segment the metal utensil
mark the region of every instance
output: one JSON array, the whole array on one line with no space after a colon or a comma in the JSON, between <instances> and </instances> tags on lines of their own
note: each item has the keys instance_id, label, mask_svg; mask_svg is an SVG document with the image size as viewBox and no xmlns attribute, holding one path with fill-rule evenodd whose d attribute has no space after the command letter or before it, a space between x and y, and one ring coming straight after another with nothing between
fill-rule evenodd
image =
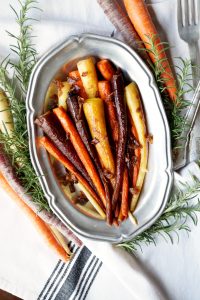
<instances>
[{"instance_id":1,"label":"metal utensil","mask_svg":"<svg viewBox=\"0 0 200 300\"><path fill-rule=\"evenodd\" d=\"M199 0L178 0L177 12L178 22L178 29L180 37L183 40L188 44L190 55L192 65L196 66L200 63L199 56L198 41L199 39L200 12L199 13L200 5ZM193 68L192 70L193 82L193 86L196 87L198 82L199 72L197 68Z\"/></svg>"},{"instance_id":2,"label":"metal utensil","mask_svg":"<svg viewBox=\"0 0 200 300\"><path fill-rule=\"evenodd\" d=\"M38 175L46 197L51 208L62 221L76 232L85 236L95 239L108 241L113 243L128 240L146 229L153 224L162 212L167 202L173 182L172 161L171 155L170 134L167 119L159 92L152 74L140 57L129 47L123 43L115 39L96 35L87 34L83 34L79 36L73 36L47 53L44 57L39 60L32 74L27 95L27 114L28 130L30 142L29 146L32 163ZM117 66L121 68L128 81L135 81L139 87L143 101L149 131L153 136L153 144L149 146L148 169L138 205L135 212L139 224L135 226L128 220L124 222L117 228L108 226L105 221L95 219L84 214L77 210L63 193L52 171L52 167L48 156L45 150L40 147L36 147L36 141L37 137L42 135L42 131L34 123L35 118L43 113L45 95L50 82L63 65L67 66L67 73L76 67L77 61L84 57L90 56L108 58Z\"/></svg>"},{"instance_id":3,"label":"metal utensil","mask_svg":"<svg viewBox=\"0 0 200 300\"><path fill-rule=\"evenodd\" d=\"M200 81L199 81L192 100L191 105L187 111L185 118L185 124L184 129L182 133L176 146L177 146L177 154L176 159L174 165L174 170L177 170L183 167L187 164L188 160L187 158L189 142L190 138L190 134L192 130L200 104Z\"/></svg>"}]
</instances>

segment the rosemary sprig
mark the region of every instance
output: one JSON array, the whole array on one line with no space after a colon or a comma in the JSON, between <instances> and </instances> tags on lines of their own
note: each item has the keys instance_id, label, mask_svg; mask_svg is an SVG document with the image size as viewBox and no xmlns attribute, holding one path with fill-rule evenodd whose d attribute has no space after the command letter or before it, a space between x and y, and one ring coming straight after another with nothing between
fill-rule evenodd
<instances>
[{"instance_id":1,"label":"rosemary sprig","mask_svg":"<svg viewBox=\"0 0 200 300\"><path fill-rule=\"evenodd\" d=\"M170 100L166 89L165 84L167 79L164 79L161 75L166 72L163 66L167 58L160 58L161 56L157 46L156 46L155 42L158 36L156 35L152 37L148 37L148 43L149 49L143 48L140 50L146 51L153 54L155 58L156 63L152 63L149 59L148 63L155 77L156 82L161 94L162 99L167 115L171 132L172 148L174 148L178 139L179 139L182 132L188 124L185 121L184 113L184 109L190 105L190 101L186 100L187 95L193 90L191 83L192 80L191 69L192 68L190 60L187 59L177 58L177 62L180 64L175 66L177 82L177 93L175 102ZM165 51L171 48L167 42L162 42L163 47Z\"/></svg>"},{"instance_id":2,"label":"rosemary sprig","mask_svg":"<svg viewBox=\"0 0 200 300\"><path fill-rule=\"evenodd\" d=\"M6 33L15 40L15 44L10 45L11 51L15 53L18 57L18 61L14 63L10 61L10 65L15 69L15 75L19 82L22 92L26 93L28 86L30 75L33 68L36 62L37 53L32 42L32 26L30 25L33 20L36 21L38 20L28 17L29 11L33 9L40 9L35 6L38 2L34 0L27 0L22 3L21 0L18 0L21 8L20 8L19 14L11 4L10 6L14 13L16 17L16 21L19 27L19 36L15 35L9 32Z\"/></svg>"},{"instance_id":3,"label":"rosemary sprig","mask_svg":"<svg viewBox=\"0 0 200 300\"><path fill-rule=\"evenodd\" d=\"M26 116L25 97L31 72L36 62L36 53L31 42L31 37L32 27L30 24L31 19L28 16L28 12L37 1L31 0L25 0L23 3L19 1L21 8L18 14L13 7L12 9L15 13L17 22L19 26L19 36L15 36L10 33L8 34L15 39L17 43L11 46L11 50L15 52L19 58L18 63L12 62L8 57L0 64L0 86L2 87L9 99L11 109L14 119L14 131L12 135L0 133L0 141L4 146L6 152L12 160L13 165L21 182L27 193L31 195L34 202L38 204L41 209L45 208L45 209L50 210L47 202L45 198L36 173L35 172L31 163L29 151L29 146L27 129ZM8 71L11 66L14 70L14 74L12 80L8 76ZM18 96L16 91L20 89L20 95Z\"/></svg>"},{"instance_id":4,"label":"rosemary sprig","mask_svg":"<svg viewBox=\"0 0 200 300\"><path fill-rule=\"evenodd\" d=\"M167 238L173 243L175 233L178 239L180 231L185 231L189 233L191 230L188 224L187 226L189 217L192 220L193 224L197 225L197 217L196 213L200 211L200 203L199 198L194 204L194 198L197 197L200 191L200 181L194 178L193 180L193 184L191 185L186 184L183 189L174 192L170 198L166 208L164 212L156 222L148 229L139 235L134 238L130 241L119 244L118 246L123 248L128 251L132 252L136 252L140 248L141 250L143 245L148 245L152 244L156 245L156 240L158 236L160 236L167 240Z\"/></svg>"}]
</instances>

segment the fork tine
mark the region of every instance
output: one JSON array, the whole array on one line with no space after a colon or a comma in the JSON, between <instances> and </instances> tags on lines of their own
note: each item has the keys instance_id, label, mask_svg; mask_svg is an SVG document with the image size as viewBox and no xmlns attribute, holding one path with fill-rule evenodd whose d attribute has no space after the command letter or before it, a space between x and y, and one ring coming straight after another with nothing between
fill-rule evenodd
<instances>
[{"instance_id":1,"label":"fork tine","mask_svg":"<svg viewBox=\"0 0 200 300\"><path fill-rule=\"evenodd\" d=\"M195 0L190 0L190 14L191 18L190 19L190 23L191 25L195 25L196 23L196 13Z\"/></svg>"},{"instance_id":2,"label":"fork tine","mask_svg":"<svg viewBox=\"0 0 200 300\"><path fill-rule=\"evenodd\" d=\"M193 0L194 2L194 24L197 25L198 25L200 21L200 17L199 8L200 10L199 0Z\"/></svg>"},{"instance_id":3,"label":"fork tine","mask_svg":"<svg viewBox=\"0 0 200 300\"><path fill-rule=\"evenodd\" d=\"M184 14L184 25L186 25L186 26L190 24L189 19L189 11L190 13L189 4L189 0L182 0L182 5L183 3L182 7L183 7L182 13Z\"/></svg>"},{"instance_id":4,"label":"fork tine","mask_svg":"<svg viewBox=\"0 0 200 300\"><path fill-rule=\"evenodd\" d=\"M179 29L180 28L183 27L183 20L182 15L183 17L182 12L182 4L181 0L178 0L177 9L178 24Z\"/></svg>"}]
</instances>

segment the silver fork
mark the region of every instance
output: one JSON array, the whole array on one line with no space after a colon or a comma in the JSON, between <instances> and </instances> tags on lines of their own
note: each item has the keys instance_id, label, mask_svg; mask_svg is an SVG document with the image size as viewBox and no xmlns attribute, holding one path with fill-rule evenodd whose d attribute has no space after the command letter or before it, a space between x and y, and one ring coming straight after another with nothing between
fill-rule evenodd
<instances>
[{"instance_id":1,"label":"silver fork","mask_svg":"<svg viewBox=\"0 0 200 300\"><path fill-rule=\"evenodd\" d=\"M190 55L190 57L192 65L197 66L200 64L199 58L200 58L198 46L200 23L200 11L199 13L200 5L200 0L178 0L178 15L177 13L178 19L178 29L180 37L183 40L188 44ZM198 80L199 73L198 68L193 68L192 70L193 86L196 87Z\"/></svg>"}]
</instances>

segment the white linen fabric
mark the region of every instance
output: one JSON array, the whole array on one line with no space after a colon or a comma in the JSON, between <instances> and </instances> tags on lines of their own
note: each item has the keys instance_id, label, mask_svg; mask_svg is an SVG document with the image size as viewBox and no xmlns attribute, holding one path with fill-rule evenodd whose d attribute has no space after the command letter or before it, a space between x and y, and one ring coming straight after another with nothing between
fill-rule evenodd
<instances>
[{"instance_id":1,"label":"white linen fabric","mask_svg":"<svg viewBox=\"0 0 200 300\"><path fill-rule=\"evenodd\" d=\"M115 249L109 244L82 239L85 245L91 250L93 254L85 247L75 250L75 257L71 264L63 264L47 246L27 217L23 213L1 189L0 205L0 288L12 293L24 299L30 300L41 299L86 299L90 300L107 299L135 299L146 300L167 299L180 300L199 299L200 289L199 280L200 274L199 255L200 227L193 228L189 237L181 232L179 242L172 245L159 238L156 246L143 246L143 253L139 252L137 257L131 256L119 248ZM57 43L71 35L83 32L90 32L111 35L114 29L101 10L95 0L56 0L40 0L39 5L43 12L36 11L31 15L40 19L34 26L35 44L40 55ZM175 47L170 50L171 57L176 56L188 57L188 47L178 36L176 17L176 0L146 1L150 3L151 14L155 17L155 21L163 40L167 40ZM17 33L15 22L7 1L0 0L0 58L8 55L9 50L8 45L12 42L4 31L7 30L13 33ZM200 171L197 165L192 163L182 171L182 175L187 179L191 173L200 178ZM73 281L70 277L76 272L77 276L76 289L73 290ZM19 6L16 0L9 1L15 7ZM82 272L77 273L80 267ZM97 259L95 255L102 260ZM90 276L93 271L93 277Z\"/></svg>"}]
</instances>

